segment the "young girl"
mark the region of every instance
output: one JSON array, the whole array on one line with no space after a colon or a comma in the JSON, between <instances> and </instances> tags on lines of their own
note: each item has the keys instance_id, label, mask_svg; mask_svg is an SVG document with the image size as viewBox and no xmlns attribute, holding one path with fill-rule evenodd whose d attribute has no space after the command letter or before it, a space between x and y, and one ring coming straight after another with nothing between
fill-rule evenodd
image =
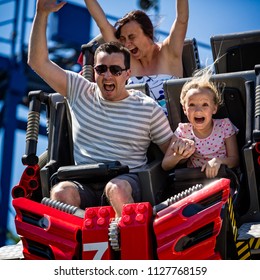
<instances>
[{"instance_id":1,"label":"young girl","mask_svg":"<svg viewBox=\"0 0 260 280\"><path fill-rule=\"evenodd\" d=\"M187 167L201 167L201 171L205 173L207 178L213 178L217 176L221 164L225 165L230 168L238 167L239 163L239 158L236 137L238 130L231 122L228 118L220 119L213 119L212 116L216 113L221 102L221 97L215 85L210 80L210 74L208 70L204 71L195 77L183 86L180 99L184 112L190 123L179 123L178 127L175 132L162 163L163 170L168 170L173 168L182 161L187 160Z\"/></svg>"}]
</instances>

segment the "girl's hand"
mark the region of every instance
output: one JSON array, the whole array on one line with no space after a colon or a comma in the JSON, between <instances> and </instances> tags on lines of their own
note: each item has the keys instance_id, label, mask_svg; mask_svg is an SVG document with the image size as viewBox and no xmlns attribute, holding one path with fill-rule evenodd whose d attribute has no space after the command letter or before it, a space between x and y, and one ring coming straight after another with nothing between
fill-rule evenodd
<instances>
[{"instance_id":1,"label":"girl's hand","mask_svg":"<svg viewBox=\"0 0 260 280\"><path fill-rule=\"evenodd\" d=\"M177 140L172 143L171 147L174 156L178 155L185 159L189 158L195 151L195 144L193 140L187 139L178 138Z\"/></svg>"},{"instance_id":2,"label":"girl's hand","mask_svg":"<svg viewBox=\"0 0 260 280\"><path fill-rule=\"evenodd\" d=\"M221 160L218 158L214 158L212 159L202 166L201 170L202 172L205 171L206 177L209 178L215 178L217 176L219 169L221 165Z\"/></svg>"}]
</instances>

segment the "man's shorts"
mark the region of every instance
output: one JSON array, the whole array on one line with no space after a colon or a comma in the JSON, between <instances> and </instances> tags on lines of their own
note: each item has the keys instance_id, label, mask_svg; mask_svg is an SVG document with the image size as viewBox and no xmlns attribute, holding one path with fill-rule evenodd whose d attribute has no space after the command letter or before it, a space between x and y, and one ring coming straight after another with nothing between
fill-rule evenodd
<instances>
[{"instance_id":1,"label":"man's shorts","mask_svg":"<svg viewBox=\"0 0 260 280\"><path fill-rule=\"evenodd\" d=\"M85 209L87 207L101 206L105 205L109 205L105 195L104 193L104 189L108 181L95 183L80 183L76 181L73 181L76 185L79 192L80 197L81 201L80 207L81 209ZM132 188L132 196L135 202L140 202L141 200L141 190L140 181L138 175L135 173L126 173L128 174L123 174L116 177L115 178L128 181Z\"/></svg>"}]
</instances>

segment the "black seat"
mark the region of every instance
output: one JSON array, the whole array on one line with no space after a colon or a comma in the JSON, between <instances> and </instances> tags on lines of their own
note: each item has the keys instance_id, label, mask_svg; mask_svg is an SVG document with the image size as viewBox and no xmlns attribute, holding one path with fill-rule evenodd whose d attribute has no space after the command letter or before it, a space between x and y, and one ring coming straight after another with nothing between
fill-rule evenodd
<instances>
[{"instance_id":1,"label":"black seat","mask_svg":"<svg viewBox=\"0 0 260 280\"><path fill-rule=\"evenodd\" d=\"M223 96L223 104L214 117L217 118L221 118L228 117L239 130L237 137L238 144L241 162L241 170L243 179L239 178L242 182L241 193L240 207L242 207L244 212L248 210L248 208L257 209L259 203L255 196L256 191L255 174L248 174L250 168L252 171L252 164L249 164L251 156L248 155L252 149L251 145L253 116L252 115L253 109L252 98L254 98L254 90L250 92L248 83L255 82L256 78L254 69L249 71L245 71L229 73L217 74L213 75L212 79L218 86ZM170 124L174 131L177 127L179 122L186 122L187 120L180 103L180 95L183 84L190 79L187 78L186 79L172 80L166 81L164 85L167 106Z\"/></svg>"},{"instance_id":2,"label":"black seat","mask_svg":"<svg viewBox=\"0 0 260 280\"><path fill-rule=\"evenodd\" d=\"M260 46L260 30L255 30L257 31L252 31L237 33L217 35L211 37L210 40L212 49L212 53L215 64L215 71L218 75L218 73L223 73L236 72L250 70L254 70L255 65L260 63L260 54L259 50Z\"/></svg>"},{"instance_id":3,"label":"black seat","mask_svg":"<svg viewBox=\"0 0 260 280\"><path fill-rule=\"evenodd\" d=\"M193 76L194 71L195 71L201 68L197 42L195 38L188 39L190 38L186 38L184 42L182 58L183 66L183 76L184 78Z\"/></svg>"},{"instance_id":4,"label":"black seat","mask_svg":"<svg viewBox=\"0 0 260 280\"><path fill-rule=\"evenodd\" d=\"M240 131L238 136L238 140L240 149L244 146L245 142L246 120L246 113L247 115L246 106L246 91L245 82L251 80L255 81L255 73L252 69L252 71L245 71L234 73L212 75L212 79L218 86L221 92L222 92L224 104L220 107L218 111L214 117L219 118L227 117L238 127ZM172 128L174 131L177 127L179 122L187 122L187 119L183 112L182 107L180 103L180 96L181 90L185 82L189 81L189 77L184 79L181 79L165 81L164 86L167 108L169 116L169 121Z\"/></svg>"},{"instance_id":5,"label":"black seat","mask_svg":"<svg viewBox=\"0 0 260 280\"><path fill-rule=\"evenodd\" d=\"M31 131L27 129L27 142L26 151L23 160L24 165L34 165L41 161L40 168L40 177L41 197L49 197L51 187L58 180L78 179L81 180L92 180L96 177L101 178L110 178L129 171L127 166L121 166L119 162L98 163L80 166L75 166L74 162L71 123L70 114L66 99L58 93L49 94L39 91L29 93L30 105L30 111L29 116L34 116L29 122L35 121L28 126L36 131ZM142 186L142 197L143 201L147 201L154 205L160 201L160 195L166 183L166 174L161 167L162 153L158 147L153 142L150 146L147 154L148 162L146 166L138 172ZM48 146L44 155L37 156L37 142L35 138L37 131L37 127L39 124L38 111L43 103L46 107L48 129Z\"/></svg>"}]
</instances>

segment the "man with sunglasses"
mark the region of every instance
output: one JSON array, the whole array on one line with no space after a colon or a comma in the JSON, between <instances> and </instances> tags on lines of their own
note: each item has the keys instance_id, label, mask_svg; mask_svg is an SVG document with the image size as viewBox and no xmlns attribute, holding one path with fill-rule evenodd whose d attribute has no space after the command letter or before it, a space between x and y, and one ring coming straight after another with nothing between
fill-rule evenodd
<instances>
[{"instance_id":1,"label":"man with sunglasses","mask_svg":"<svg viewBox=\"0 0 260 280\"><path fill-rule=\"evenodd\" d=\"M67 98L72 118L72 124L75 164L79 164L109 161L119 161L122 165L126 165L131 169L129 173L117 176L108 182L104 182L100 191L100 185L91 184L86 186L74 181L60 182L51 189L51 198L85 209L86 207L100 205L102 194L106 196L109 202L113 206L117 217L121 216L123 204L137 202L141 200L140 182L135 172L146 164L146 155L148 147L152 141L158 145L162 151L166 151L173 133L170 128L168 121L160 106L154 100L138 91L126 90L125 85L130 75L130 52L119 43L113 42L101 45L96 51L94 60L95 64L95 83L90 82L79 74L61 68L49 59L46 35L46 29L49 14L63 8L64 2L58 3L54 0L38 0L36 14L34 18L29 44L28 63L35 72L40 76L56 91Z\"/></svg>"}]
</instances>

